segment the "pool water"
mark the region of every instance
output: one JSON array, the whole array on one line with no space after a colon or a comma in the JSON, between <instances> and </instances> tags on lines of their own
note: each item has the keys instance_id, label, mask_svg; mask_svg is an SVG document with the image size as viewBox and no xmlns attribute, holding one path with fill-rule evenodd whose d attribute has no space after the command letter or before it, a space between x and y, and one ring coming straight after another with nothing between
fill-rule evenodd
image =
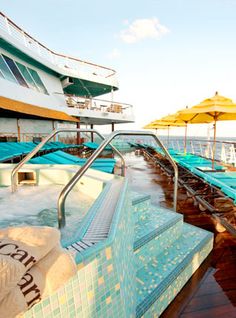
<instances>
[{"instance_id":1,"label":"pool water","mask_svg":"<svg viewBox=\"0 0 236 318\"><path fill-rule=\"evenodd\" d=\"M45 186L23 186L18 188L17 192L11 193L11 188L0 188L0 228L3 228L11 226L45 226L58 227L57 210L57 200L63 186L59 185L49 185ZM72 190L68 196L66 202L66 226L62 236L67 238L72 237L78 229L84 217L93 203L95 199L77 190Z\"/></svg>"}]
</instances>

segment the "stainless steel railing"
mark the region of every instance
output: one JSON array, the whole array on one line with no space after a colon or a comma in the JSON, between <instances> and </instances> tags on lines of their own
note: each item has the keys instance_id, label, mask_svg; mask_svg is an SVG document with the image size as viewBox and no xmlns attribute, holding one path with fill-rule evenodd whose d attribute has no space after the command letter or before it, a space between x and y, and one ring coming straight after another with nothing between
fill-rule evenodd
<instances>
[{"instance_id":1,"label":"stainless steel railing","mask_svg":"<svg viewBox=\"0 0 236 318\"><path fill-rule=\"evenodd\" d=\"M105 148L106 146L110 144L113 139L118 136L124 135L135 136L139 135L142 136L149 136L153 137L156 142L162 149L173 167L174 171L174 196L173 203L175 212L177 208L177 201L178 179L178 168L175 162L174 162L166 148L154 133L150 132L136 131L130 131L117 131L112 133L108 138L104 140L91 156L89 158L85 164L83 165L62 190L59 196L57 205L58 209L58 218L59 228L63 228L66 224L65 215L65 202L68 195L73 188L84 174L89 168L94 161Z\"/></svg>"},{"instance_id":2,"label":"stainless steel railing","mask_svg":"<svg viewBox=\"0 0 236 318\"><path fill-rule=\"evenodd\" d=\"M55 130L38 144L35 148L20 161L15 167L12 171L11 176L11 184L12 192L15 192L17 188L17 172L21 169L23 165L33 157L47 142L56 135L63 132L76 132L83 133L88 132L97 134L103 141L106 138L96 130L92 129L74 129L69 128L67 129L61 129ZM122 176L126 175L125 174L125 161L122 154L113 146L111 144L111 147L116 154L121 158L122 165L121 172Z\"/></svg>"}]
</instances>

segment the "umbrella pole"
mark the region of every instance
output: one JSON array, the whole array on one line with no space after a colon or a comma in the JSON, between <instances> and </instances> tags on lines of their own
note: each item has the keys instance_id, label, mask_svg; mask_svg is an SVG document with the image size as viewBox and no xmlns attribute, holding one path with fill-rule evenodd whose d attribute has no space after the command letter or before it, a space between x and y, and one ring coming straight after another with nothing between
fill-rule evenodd
<instances>
[{"instance_id":1,"label":"umbrella pole","mask_svg":"<svg viewBox=\"0 0 236 318\"><path fill-rule=\"evenodd\" d=\"M168 133L167 146L167 150L169 147L169 134L170 126L168 126Z\"/></svg>"},{"instance_id":2,"label":"umbrella pole","mask_svg":"<svg viewBox=\"0 0 236 318\"><path fill-rule=\"evenodd\" d=\"M214 125L214 132L213 143L212 158L212 169L214 169L215 152L216 150L216 120L215 118Z\"/></svg>"},{"instance_id":3,"label":"umbrella pole","mask_svg":"<svg viewBox=\"0 0 236 318\"><path fill-rule=\"evenodd\" d=\"M187 148L186 150L187 146L187 123L185 127L185 132L184 145L184 153L186 156L186 152Z\"/></svg>"}]
</instances>

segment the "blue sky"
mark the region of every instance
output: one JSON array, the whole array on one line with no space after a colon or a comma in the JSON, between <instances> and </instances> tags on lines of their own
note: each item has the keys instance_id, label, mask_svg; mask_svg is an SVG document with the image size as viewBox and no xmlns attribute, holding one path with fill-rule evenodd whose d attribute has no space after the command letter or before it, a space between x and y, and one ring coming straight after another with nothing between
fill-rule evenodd
<instances>
[{"instance_id":1,"label":"blue sky","mask_svg":"<svg viewBox=\"0 0 236 318\"><path fill-rule=\"evenodd\" d=\"M114 95L116 100L133 104L136 116L136 123L133 127L140 128L147 123L168 114L173 113L187 105L192 106L206 98L214 95L215 91L236 101L236 0L173 0L119 1L95 0L91 1L69 0L43 0L39 1L25 0L1 0L1 10L18 25L27 31L34 37L54 51L71 55L100 64L114 68L117 72L121 90ZM232 129L228 131L229 124L219 123L218 135L232 135ZM205 134L206 127L195 125L189 131L193 134ZM183 133L181 128L176 133Z\"/></svg>"}]
</instances>

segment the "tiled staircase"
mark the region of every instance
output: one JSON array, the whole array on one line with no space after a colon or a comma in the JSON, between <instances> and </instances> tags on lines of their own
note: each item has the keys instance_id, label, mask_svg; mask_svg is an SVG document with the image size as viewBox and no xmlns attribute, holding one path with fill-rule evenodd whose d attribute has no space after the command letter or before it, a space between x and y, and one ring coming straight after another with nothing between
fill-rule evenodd
<instances>
[{"instance_id":1,"label":"tiled staircase","mask_svg":"<svg viewBox=\"0 0 236 318\"><path fill-rule=\"evenodd\" d=\"M213 234L184 223L182 216L167 209L151 205L149 195L139 195L131 193L127 181L119 183L119 177L113 188L109 183L97 202L86 220L84 220L83 233L78 231L78 241L71 245L78 268L76 275L54 292L33 307L24 314L23 318L52 317L96 317L100 318L107 317L133 318L148 317L159 317L179 292L212 249ZM111 201L110 190L117 198L117 203ZM90 240L85 242L84 237ZM91 224L92 230L88 231Z\"/></svg>"},{"instance_id":2,"label":"tiled staircase","mask_svg":"<svg viewBox=\"0 0 236 318\"><path fill-rule=\"evenodd\" d=\"M160 207L154 207L150 202L150 196L142 196L133 194L133 201L135 224L135 234L134 249L136 269L136 317L159 317L166 308L175 297L210 252L213 244L213 236L211 233L184 223L182 215Z\"/></svg>"}]
</instances>

